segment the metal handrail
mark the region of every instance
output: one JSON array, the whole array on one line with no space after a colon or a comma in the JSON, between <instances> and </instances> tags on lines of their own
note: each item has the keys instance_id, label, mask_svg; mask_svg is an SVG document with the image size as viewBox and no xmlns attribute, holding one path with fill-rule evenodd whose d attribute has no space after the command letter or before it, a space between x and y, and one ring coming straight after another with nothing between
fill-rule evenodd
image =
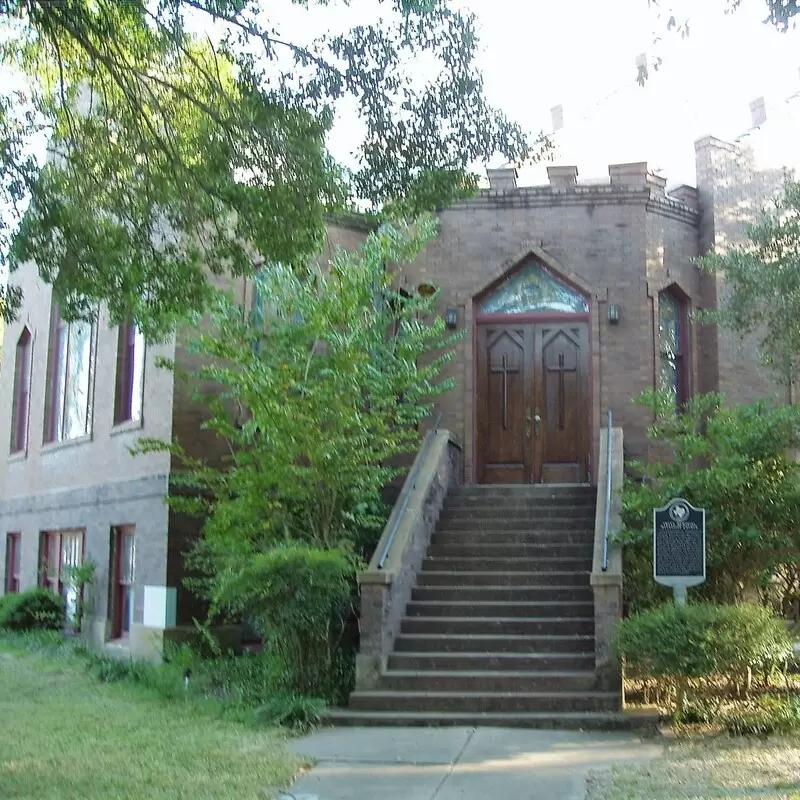
<instances>
[{"instance_id":1,"label":"metal handrail","mask_svg":"<svg viewBox=\"0 0 800 800\"><path fill-rule=\"evenodd\" d=\"M606 478L605 497L604 520L602 572L607 571L608 565L608 547L610 520L610 512L612 485L611 450L612 413L610 407L607 412L607 437L606 460Z\"/></svg>"},{"instance_id":2,"label":"metal handrail","mask_svg":"<svg viewBox=\"0 0 800 800\"><path fill-rule=\"evenodd\" d=\"M415 466L404 486L404 498L399 510L394 519L389 537L377 566L382 569L390 551L392 544L413 492L416 487L416 482L420 468L424 461L431 443L438 430L442 415L440 410L435 419L433 427L428 433Z\"/></svg>"}]
</instances>

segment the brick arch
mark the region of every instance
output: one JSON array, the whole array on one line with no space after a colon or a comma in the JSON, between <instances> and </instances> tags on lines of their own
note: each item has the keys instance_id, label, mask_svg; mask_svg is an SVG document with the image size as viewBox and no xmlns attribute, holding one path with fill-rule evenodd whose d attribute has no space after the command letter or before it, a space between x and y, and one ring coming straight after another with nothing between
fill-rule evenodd
<instances>
[{"instance_id":1,"label":"brick arch","mask_svg":"<svg viewBox=\"0 0 800 800\"><path fill-rule=\"evenodd\" d=\"M513 255L482 275L481 279L459 293L459 304L463 310L465 326L471 331L471 336L465 339L462 346L464 357L462 377L463 383L463 414L465 437L463 444L464 466L464 480L469 483L475 482L476 474L476 454L475 450L476 428L476 389L475 354L477 325L477 299L530 259L534 259L559 279L570 285L586 297L589 307L590 353L590 421L589 425L590 447L590 465L594 464L594 436L600 425L599 406L595 399L600 397L599 370L599 351L597 343L598 303L606 302L605 291L602 297L583 277L567 267L540 245L539 241L527 240Z\"/></svg>"},{"instance_id":2,"label":"brick arch","mask_svg":"<svg viewBox=\"0 0 800 800\"><path fill-rule=\"evenodd\" d=\"M693 305L696 299L677 281L672 278L665 278L660 281L652 281L648 283L648 292L651 297L657 297L660 293L665 292L672 294Z\"/></svg>"},{"instance_id":3,"label":"brick arch","mask_svg":"<svg viewBox=\"0 0 800 800\"><path fill-rule=\"evenodd\" d=\"M482 277L481 282L472 286L468 291L468 296L473 299L483 294L526 261L532 258L538 261L550 271L585 295L590 302L594 298L595 292L584 280L581 276L566 267L559 261L540 246L527 241L515 255L499 264L487 275Z\"/></svg>"}]
</instances>

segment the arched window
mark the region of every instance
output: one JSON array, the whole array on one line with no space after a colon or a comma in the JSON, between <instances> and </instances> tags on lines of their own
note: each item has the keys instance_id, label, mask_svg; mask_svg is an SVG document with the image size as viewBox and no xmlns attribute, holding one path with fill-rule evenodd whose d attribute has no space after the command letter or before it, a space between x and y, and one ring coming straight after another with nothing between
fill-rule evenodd
<instances>
[{"instance_id":1,"label":"arched window","mask_svg":"<svg viewBox=\"0 0 800 800\"><path fill-rule=\"evenodd\" d=\"M53 442L77 438L90 433L92 417L92 384L94 368L94 324L88 321L78 321L68 322L61 317L58 305L54 303L52 315L48 382L46 400L46 419L47 425L45 441Z\"/></svg>"},{"instance_id":2,"label":"arched window","mask_svg":"<svg viewBox=\"0 0 800 800\"><path fill-rule=\"evenodd\" d=\"M12 453L23 452L27 448L28 433L31 368L32 335L26 326L22 332L17 342L16 348L12 416L11 445L10 449Z\"/></svg>"},{"instance_id":3,"label":"arched window","mask_svg":"<svg viewBox=\"0 0 800 800\"><path fill-rule=\"evenodd\" d=\"M141 420L143 401L145 344L143 333L132 322L124 322L119 325L118 334L117 363L114 416L114 423L119 424L124 422Z\"/></svg>"},{"instance_id":4,"label":"arched window","mask_svg":"<svg viewBox=\"0 0 800 800\"><path fill-rule=\"evenodd\" d=\"M672 393L676 410L682 408L691 396L690 382L688 305L686 299L673 290L669 289L659 293L658 304L659 372L659 389Z\"/></svg>"},{"instance_id":5,"label":"arched window","mask_svg":"<svg viewBox=\"0 0 800 800\"><path fill-rule=\"evenodd\" d=\"M571 313L585 313L589 311L588 301L574 289L553 275L543 267L535 263L530 263L508 276L485 297L480 300L479 311L485 314L513 314L542 312Z\"/></svg>"}]
</instances>

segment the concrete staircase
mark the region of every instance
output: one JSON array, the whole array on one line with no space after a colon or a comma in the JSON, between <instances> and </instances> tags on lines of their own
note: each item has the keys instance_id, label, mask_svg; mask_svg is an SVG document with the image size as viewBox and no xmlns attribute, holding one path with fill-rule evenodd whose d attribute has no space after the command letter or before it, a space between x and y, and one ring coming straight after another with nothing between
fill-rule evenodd
<instances>
[{"instance_id":1,"label":"concrete staircase","mask_svg":"<svg viewBox=\"0 0 800 800\"><path fill-rule=\"evenodd\" d=\"M337 724L501 725L505 726L607 728L627 726L627 719L620 711L620 694L597 691L594 667L594 606L590 578L597 490L587 486L468 486L451 488L385 669L375 690L353 692L348 708L332 712L330 720Z\"/></svg>"}]
</instances>

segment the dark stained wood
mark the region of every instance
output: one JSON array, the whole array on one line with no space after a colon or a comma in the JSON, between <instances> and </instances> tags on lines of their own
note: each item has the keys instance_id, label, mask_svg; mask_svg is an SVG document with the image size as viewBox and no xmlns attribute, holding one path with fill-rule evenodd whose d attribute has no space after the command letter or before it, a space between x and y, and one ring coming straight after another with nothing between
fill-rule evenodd
<instances>
[{"instance_id":1,"label":"dark stained wood","mask_svg":"<svg viewBox=\"0 0 800 800\"><path fill-rule=\"evenodd\" d=\"M478 482L483 483L529 483L532 470L530 440L526 436L525 418L526 408L530 406L532 393L533 333L531 325L483 325L479 327L478 346L477 390L478 428Z\"/></svg>"},{"instance_id":2,"label":"dark stained wood","mask_svg":"<svg viewBox=\"0 0 800 800\"><path fill-rule=\"evenodd\" d=\"M589 449L589 375L588 322L567 322L553 323L483 324L478 325L477 368L477 437L476 441L477 479L479 483L577 483L586 481Z\"/></svg>"},{"instance_id":3,"label":"dark stained wood","mask_svg":"<svg viewBox=\"0 0 800 800\"><path fill-rule=\"evenodd\" d=\"M537 324L535 340L536 365L535 374L535 400L541 419L535 445L535 473L540 483L583 483L587 477L589 442L589 379L588 325L583 322L571 324Z\"/></svg>"}]
</instances>

